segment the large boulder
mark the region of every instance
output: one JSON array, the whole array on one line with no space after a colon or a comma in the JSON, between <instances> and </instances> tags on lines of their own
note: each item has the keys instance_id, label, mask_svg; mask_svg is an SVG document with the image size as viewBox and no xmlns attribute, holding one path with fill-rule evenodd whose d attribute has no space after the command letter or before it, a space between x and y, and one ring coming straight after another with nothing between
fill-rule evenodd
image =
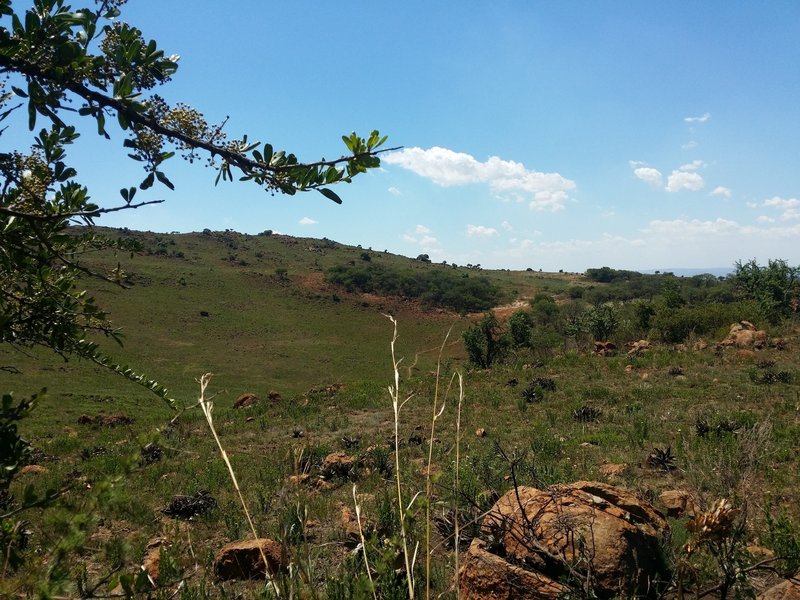
<instances>
[{"instance_id":1,"label":"large boulder","mask_svg":"<svg viewBox=\"0 0 800 600\"><path fill-rule=\"evenodd\" d=\"M288 564L284 550L281 544L268 538L259 538L228 543L219 551L214 561L214 571L217 578L221 580L265 578L267 576L273 576L287 568Z\"/></svg>"},{"instance_id":2,"label":"large boulder","mask_svg":"<svg viewBox=\"0 0 800 600\"><path fill-rule=\"evenodd\" d=\"M767 345L768 337L766 331L758 330L750 321L741 321L731 325L728 336L718 344L722 347L732 347L742 349L764 349Z\"/></svg>"},{"instance_id":3,"label":"large boulder","mask_svg":"<svg viewBox=\"0 0 800 600\"><path fill-rule=\"evenodd\" d=\"M670 530L664 517L649 504L625 490L602 483L584 481L542 490L531 487L520 487L501 497L482 522L482 538L494 541L495 546L473 544L460 574L460 585L464 597L475 599L517 598L528 599L550 598L563 592L563 581L584 588L588 580L594 595L601 598L657 595L661 583L668 580L667 569L661 555L661 540ZM493 592L491 580L503 591ZM485 564L485 572L478 570Z\"/></svg>"}]
</instances>

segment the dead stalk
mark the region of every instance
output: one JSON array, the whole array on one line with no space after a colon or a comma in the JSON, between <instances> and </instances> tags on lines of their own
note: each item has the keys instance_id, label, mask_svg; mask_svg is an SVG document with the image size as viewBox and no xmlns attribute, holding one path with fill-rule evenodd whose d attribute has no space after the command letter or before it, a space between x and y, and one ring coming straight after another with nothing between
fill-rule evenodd
<instances>
[{"instance_id":1,"label":"dead stalk","mask_svg":"<svg viewBox=\"0 0 800 600\"><path fill-rule=\"evenodd\" d=\"M397 338L397 321L390 315L384 315L393 323L393 335L390 346L394 376L394 386L389 385L388 390L392 401L394 416L395 469L396 489L398 505L401 536L406 573L406 578L410 600L414 600L414 561L409 559L408 542L408 537L406 529L406 509L403 501L400 468L400 440L399 433L400 411L413 395L408 396L404 401L400 402L399 377L399 367L400 361L396 360L395 345ZM413 504L413 499L409 506Z\"/></svg>"},{"instance_id":2,"label":"dead stalk","mask_svg":"<svg viewBox=\"0 0 800 600\"><path fill-rule=\"evenodd\" d=\"M212 373L206 373L199 379L200 389L200 395L198 403L205 417L219 450L221 456L228 470L231 479L238 496L253 536L253 539L258 539L259 537L253 522L239 485L233 468L226 451L222 445L213 423L212 413L213 409L213 402L205 397L207 387L212 377ZM269 564L262 548L259 545L259 550L265 569L266 578L271 585L277 598L281 597L280 589L274 579L269 572Z\"/></svg>"},{"instance_id":3,"label":"dead stalk","mask_svg":"<svg viewBox=\"0 0 800 600\"><path fill-rule=\"evenodd\" d=\"M459 552L460 532L458 502L459 480L460 454L460 438L461 416L463 400L463 378L461 372L458 372L459 396L457 408L455 450L456 456L455 460L454 495L454 509L455 541L454 545L455 555L455 571L456 593L456 599L459 600L460 596L460 587L458 584L459 562Z\"/></svg>"},{"instance_id":4,"label":"dead stalk","mask_svg":"<svg viewBox=\"0 0 800 600\"><path fill-rule=\"evenodd\" d=\"M436 421L443 414L446 405L447 393L439 407L439 389L441 365L441 360L444 348L452 330L452 325L446 335L440 348L436 367L434 400L432 406L431 430L428 444L429 448L427 465L427 469L425 474L426 480L426 548L426 598L430 597L431 546L430 545L431 523L432 486L431 473L432 465L433 443L435 432Z\"/></svg>"},{"instance_id":5,"label":"dead stalk","mask_svg":"<svg viewBox=\"0 0 800 600\"><path fill-rule=\"evenodd\" d=\"M362 547L362 551L366 569L374 599L378 600L377 592L375 586L372 576L368 558L366 539L364 535L361 520L361 507L358 501L356 491L356 486L354 483L352 490L358 528Z\"/></svg>"}]
</instances>

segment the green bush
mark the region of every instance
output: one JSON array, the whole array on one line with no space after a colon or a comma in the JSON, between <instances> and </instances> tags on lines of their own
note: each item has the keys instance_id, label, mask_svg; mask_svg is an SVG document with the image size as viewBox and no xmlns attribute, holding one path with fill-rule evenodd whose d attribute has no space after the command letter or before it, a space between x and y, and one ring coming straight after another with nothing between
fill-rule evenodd
<instances>
[{"instance_id":1,"label":"green bush","mask_svg":"<svg viewBox=\"0 0 800 600\"><path fill-rule=\"evenodd\" d=\"M716 330L741 320L753 320L760 312L759 307L750 301L731 304L712 303L695 306L683 306L676 308L669 308L665 306L657 310L651 321L652 328L656 331L659 338L668 343L681 343L690 335L706 335L714 333Z\"/></svg>"},{"instance_id":2,"label":"green bush","mask_svg":"<svg viewBox=\"0 0 800 600\"><path fill-rule=\"evenodd\" d=\"M531 345L534 322L530 312L523 310L518 310L509 318L509 331L514 347L527 347Z\"/></svg>"},{"instance_id":3,"label":"green bush","mask_svg":"<svg viewBox=\"0 0 800 600\"><path fill-rule=\"evenodd\" d=\"M510 343L509 337L503 330L493 312L488 312L478 324L464 331L462 335L469 360L472 364L480 368L489 368L497 361L503 358Z\"/></svg>"}]
</instances>

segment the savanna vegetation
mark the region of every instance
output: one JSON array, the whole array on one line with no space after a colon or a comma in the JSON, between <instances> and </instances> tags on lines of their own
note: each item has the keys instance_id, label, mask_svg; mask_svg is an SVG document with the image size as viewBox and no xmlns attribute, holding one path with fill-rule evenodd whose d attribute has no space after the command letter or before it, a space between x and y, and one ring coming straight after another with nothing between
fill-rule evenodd
<instances>
[{"instance_id":1,"label":"savanna vegetation","mask_svg":"<svg viewBox=\"0 0 800 600\"><path fill-rule=\"evenodd\" d=\"M122 21L120 0L76 12L59 0L38 0L31 9L0 0L0 67L5 75L0 119L31 132L31 147L2 152L0 299L0 428L0 595L11 597L272 598L376 598L459 597L457 574L466 547L477 538L499 552L498 533L480 523L502 493L595 479L625 488L669 514L669 530L658 541L659 574L642 594L654 597L744 597L800 570L798 348L798 269L782 261L737 263L730 278L647 275L604 267L579 275L458 269L319 240L213 231L173 235L96 228L93 222L109 210L127 210L150 203L137 199L155 184L171 187L164 165L175 153L208 159L220 182L238 177L287 194L315 190L338 202L329 185L343 183L379 164L382 135L344 136L348 154L333 161L305 163L264 143L228 138L191 106L168 106L152 91L176 74L177 61ZM67 157L81 130L117 138L144 170L142 181L122 188L120 206L103 209L93 202ZM538 550L540 559L557 562L566 597L606 597L595 588L593 556L577 525L562 524L580 549L567 559ZM256 536L274 539L275 566L258 568L253 579L225 577L216 554L226 543ZM666 506L663 493L678 491L692 499L679 510ZM731 344L730 326L751 322Z\"/></svg>"},{"instance_id":2,"label":"savanna vegetation","mask_svg":"<svg viewBox=\"0 0 800 600\"><path fill-rule=\"evenodd\" d=\"M396 268L371 263L367 265L338 265L327 271L327 280L351 292L355 291L390 296L398 296L418 300L426 306L447 308L460 313L483 311L500 304L502 296L499 288L488 278L441 266L424 269Z\"/></svg>"}]
</instances>

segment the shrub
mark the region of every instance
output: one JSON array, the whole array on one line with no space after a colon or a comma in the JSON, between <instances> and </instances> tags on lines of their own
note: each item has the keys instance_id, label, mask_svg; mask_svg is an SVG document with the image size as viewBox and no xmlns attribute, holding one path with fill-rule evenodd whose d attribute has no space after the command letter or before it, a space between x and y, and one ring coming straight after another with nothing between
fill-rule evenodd
<instances>
[{"instance_id":1,"label":"shrub","mask_svg":"<svg viewBox=\"0 0 800 600\"><path fill-rule=\"evenodd\" d=\"M529 311L519 310L512 314L508 323L510 336L515 347L529 347L531 343L534 321L532 316Z\"/></svg>"},{"instance_id":2,"label":"shrub","mask_svg":"<svg viewBox=\"0 0 800 600\"><path fill-rule=\"evenodd\" d=\"M509 344L508 336L503 331L494 313L489 311L478 324L464 331L462 335L468 356L471 363L480 368L490 368L492 364L501 359L505 353Z\"/></svg>"}]
</instances>

